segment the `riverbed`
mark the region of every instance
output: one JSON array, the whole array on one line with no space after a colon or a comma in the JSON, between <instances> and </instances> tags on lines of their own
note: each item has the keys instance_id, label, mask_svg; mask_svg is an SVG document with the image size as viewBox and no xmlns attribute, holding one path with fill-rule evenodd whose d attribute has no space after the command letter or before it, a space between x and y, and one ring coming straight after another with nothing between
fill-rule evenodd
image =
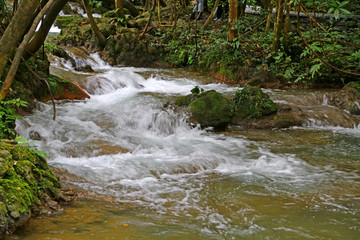
<instances>
[{"instance_id":1,"label":"riverbed","mask_svg":"<svg viewBox=\"0 0 360 240\"><path fill-rule=\"evenodd\" d=\"M103 197L103 199L80 199L69 205L61 213L51 216L42 215L32 220L7 239L91 239L305 239L359 239L360 232L360 126L340 127L327 120L335 108L328 106L325 99L321 103L309 101L313 95L324 95L323 91L307 90L264 90L275 100L301 105L310 112L321 108L322 118L309 120L304 126L286 129L253 130L231 126L221 133L187 124L187 116L166 105L169 100L177 96L186 95L196 86L228 95L234 94L238 87L215 83L213 79L183 70L121 67L111 67L94 54L87 59L76 59L79 65L90 64L96 73L77 73L68 63L53 60L52 73L74 81L90 94L91 99L80 101L57 101L57 120L52 120L52 104L39 102L35 113L24 117L16 123L18 133L30 139L35 133L43 140L34 144L49 154L47 158L50 166L65 169L84 180L67 183L80 189Z\"/></svg>"}]
</instances>

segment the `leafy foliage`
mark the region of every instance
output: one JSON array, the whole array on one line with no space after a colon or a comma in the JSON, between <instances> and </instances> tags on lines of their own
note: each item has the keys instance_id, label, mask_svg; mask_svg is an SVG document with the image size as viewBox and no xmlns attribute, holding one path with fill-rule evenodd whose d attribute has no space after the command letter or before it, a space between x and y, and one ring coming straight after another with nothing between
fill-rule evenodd
<instances>
[{"instance_id":1,"label":"leafy foliage","mask_svg":"<svg viewBox=\"0 0 360 240\"><path fill-rule=\"evenodd\" d=\"M102 5L102 1L92 0L90 0L89 4L91 8L100 8Z\"/></svg>"},{"instance_id":2,"label":"leafy foliage","mask_svg":"<svg viewBox=\"0 0 360 240\"><path fill-rule=\"evenodd\" d=\"M48 154L31 146L31 144L36 143L33 141L28 140L30 139L24 138L24 137L20 135L21 136L16 137L15 140L20 146L22 146L26 147L32 152L38 155L39 156L44 157Z\"/></svg>"},{"instance_id":3,"label":"leafy foliage","mask_svg":"<svg viewBox=\"0 0 360 240\"><path fill-rule=\"evenodd\" d=\"M16 110L15 107L23 107L27 105L27 103L18 99L12 99L14 100L1 101L0 104L0 139L5 138L14 138L15 136L15 130L14 132L15 124L15 120L21 118L16 114Z\"/></svg>"},{"instance_id":4,"label":"leafy foliage","mask_svg":"<svg viewBox=\"0 0 360 240\"><path fill-rule=\"evenodd\" d=\"M210 30L200 30L200 27L184 28L179 27L178 31L165 34L161 41L165 42L167 60L177 66L189 66L199 68L206 71L216 72L230 80L237 78L236 73L239 69L253 68L260 65L266 65L271 72L282 75L292 84L309 84L318 82L345 83L354 80L352 75L343 74L335 69L343 69L349 72L360 72L360 39L358 31L360 24L354 23L341 22L341 16L351 14L358 4L350 4L350 1L296 0L291 2L292 7L301 2L302 6L313 11L331 14L332 18L319 26L313 22L312 27L308 27L308 18L302 23L300 29L303 36L298 35L296 28L296 18L289 21L290 29L286 37L280 38L280 49L276 52L271 51L273 36L271 29L268 35L264 35L265 26L264 22L264 15L256 16L251 15L240 17L235 26L238 36L232 43L228 42L227 25L215 22ZM252 0L250 5L257 5ZM347 27L347 24L354 24L351 26ZM309 45L304 44L304 39ZM343 30L344 26L347 30Z\"/></svg>"}]
</instances>

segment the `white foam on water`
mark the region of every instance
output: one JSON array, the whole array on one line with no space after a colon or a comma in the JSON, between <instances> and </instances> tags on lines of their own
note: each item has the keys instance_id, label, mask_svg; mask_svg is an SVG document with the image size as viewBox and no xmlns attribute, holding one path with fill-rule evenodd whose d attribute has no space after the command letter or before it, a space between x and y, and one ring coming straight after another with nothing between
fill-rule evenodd
<instances>
[{"instance_id":1,"label":"white foam on water","mask_svg":"<svg viewBox=\"0 0 360 240\"><path fill-rule=\"evenodd\" d=\"M91 98L83 101L65 102L57 104L57 119L52 122L52 109L50 104L39 103L39 107L35 114L27 116L17 122L17 131L25 137L30 137L32 132L38 132L45 141L36 144L42 150L50 153L49 163L55 166L65 168L72 172L85 178L87 183L76 183L87 190L112 196L122 203L132 202L152 209L161 214L188 215L195 219L204 220L209 227L203 231L225 231L240 235L248 235L265 230L260 226L246 219L247 229L241 229L237 234L231 218L202 203L203 194L210 181L221 181L228 179L265 187L266 194L293 194L299 191L311 191L313 186L347 177L346 173L323 167L313 166L291 154L276 154L265 148L261 144L239 137L234 137L190 127L186 122L187 116L162 106L169 97L189 94L195 84L207 90L221 88L223 92L236 92L235 88L218 84L202 85L194 79L157 77L146 78L135 72L148 71L148 69L114 68L105 63L95 54L86 62L99 72L89 77L87 89L91 94ZM128 150L127 153L115 152L99 155L89 152L88 148L99 141L106 142L108 146L120 146ZM359 127L353 129L331 128L343 132L360 131Z\"/></svg>"}]
</instances>

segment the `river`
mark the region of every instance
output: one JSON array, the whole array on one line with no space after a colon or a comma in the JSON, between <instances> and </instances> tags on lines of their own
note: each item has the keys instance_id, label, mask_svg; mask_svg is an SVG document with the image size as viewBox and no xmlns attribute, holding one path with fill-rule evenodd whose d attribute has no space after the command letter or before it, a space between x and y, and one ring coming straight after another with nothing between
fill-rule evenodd
<instances>
[{"instance_id":1,"label":"river","mask_svg":"<svg viewBox=\"0 0 360 240\"><path fill-rule=\"evenodd\" d=\"M28 138L36 131L43 140L34 144L48 154L48 162L52 167L63 168L84 179L68 183L80 189L103 197L96 199L80 199L69 205L60 214L34 218L7 239L47 239L58 240L87 239L91 240L124 239L360 239L360 126L349 128L333 126L311 119L302 127L288 129L254 130L233 127L221 133L188 126L185 115L163 106L172 97L189 94L191 89L197 85L207 90L213 89L225 94L233 94L238 88L222 84L216 84L206 76L201 77L181 69L163 69L111 67L94 54L87 60L77 60L79 65L90 64L97 73L88 74L76 72L66 63L52 62L52 73L74 80L91 95L90 99L82 101L57 101L57 119L52 121L52 104L40 102L35 113L24 117L16 123L18 133ZM313 90L266 90L276 101L290 101L315 94ZM333 108L322 103L323 108ZM309 107L310 111L319 106Z\"/></svg>"}]
</instances>

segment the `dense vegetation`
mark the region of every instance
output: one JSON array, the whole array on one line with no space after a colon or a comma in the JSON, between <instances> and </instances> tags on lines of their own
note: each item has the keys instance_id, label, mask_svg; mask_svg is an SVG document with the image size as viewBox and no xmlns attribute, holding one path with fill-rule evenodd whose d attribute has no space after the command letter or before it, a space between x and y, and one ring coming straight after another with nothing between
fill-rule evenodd
<instances>
[{"instance_id":1,"label":"dense vegetation","mask_svg":"<svg viewBox=\"0 0 360 240\"><path fill-rule=\"evenodd\" d=\"M296 1L288 3L289 16L282 20L282 30L276 50L274 46L275 32L267 29L267 11L262 10L256 15L245 14L239 17L235 23L236 37L230 42L226 24L217 22L204 30L201 25L190 30L179 27L175 31L165 36L171 39L167 45L168 59L176 65L188 65L205 70L210 69L210 71L218 72L227 79L236 81L243 80L249 77L249 68L265 69L275 74L284 76L289 84L335 83L340 84L359 79L360 59L359 17L354 15L359 11L358 1ZM301 14L298 18L297 11L301 10ZM315 16L311 12L316 12Z\"/></svg>"}]
</instances>

